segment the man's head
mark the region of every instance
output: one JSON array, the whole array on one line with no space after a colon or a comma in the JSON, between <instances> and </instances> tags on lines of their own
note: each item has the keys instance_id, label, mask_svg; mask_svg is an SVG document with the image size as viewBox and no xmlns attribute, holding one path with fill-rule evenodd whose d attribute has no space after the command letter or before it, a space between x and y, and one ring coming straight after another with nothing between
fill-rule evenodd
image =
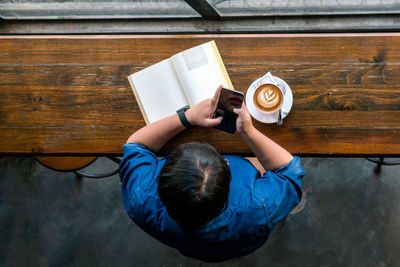
<instances>
[{"instance_id":1,"label":"man's head","mask_svg":"<svg viewBox=\"0 0 400 267\"><path fill-rule=\"evenodd\" d=\"M158 191L160 198L166 207L169 215L184 229L188 231L194 231L203 226L222 212L227 204L231 175L229 167L222 155L219 154L211 145L195 142L180 145L172 152L164 166L159 177Z\"/></svg>"}]
</instances>

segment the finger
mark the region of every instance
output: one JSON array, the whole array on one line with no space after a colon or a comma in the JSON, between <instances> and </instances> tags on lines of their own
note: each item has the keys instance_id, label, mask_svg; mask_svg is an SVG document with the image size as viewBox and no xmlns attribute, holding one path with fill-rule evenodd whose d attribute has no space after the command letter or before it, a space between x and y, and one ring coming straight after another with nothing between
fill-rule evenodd
<instances>
[{"instance_id":1,"label":"finger","mask_svg":"<svg viewBox=\"0 0 400 267\"><path fill-rule=\"evenodd\" d=\"M242 107L241 108L246 111L248 112L247 106L246 105L244 101L242 104Z\"/></svg>"},{"instance_id":2,"label":"finger","mask_svg":"<svg viewBox=\"0 0 400 267\"><path fill-rule=\"evenodd\" d=\"M244 118L245 117L245 113L247 113L242 109L238 109L236 114L238 115L238 118Z\"/></svg>"},{"instance_id":3,"label":"finger","mask_svg":"<svg viewBox=\"0 0 400 267\"><path fill-rule=\"evenodd\" d=\"M215 119L208 119L207 124L211 127L213 127L219 125L222 121L223 117L219 117Z\"/></svg>"},{"instance_id":4,"label":"finger","mask_svg":"<svg viewBox=\"0 0 400 267\"><path fill-rule=\"evenodd\" d=\"M244 102L243 103L241 107L242 108L234 108L233 111L234 113L239 115L244 112L248 112L248 110Z\"/></svg>"},{"instance_id":5,"label":"finger","mask_svg":"<svg viewBox=\"0 0 400 267\"><path fill-rule=\"evenodd\" d=\"M223 87L224 86L220 85L219 86L216 91L213 98L212 97L211 104L211 105L214 110L217 106L218 101Z\"/></svg>"}]
</instances>

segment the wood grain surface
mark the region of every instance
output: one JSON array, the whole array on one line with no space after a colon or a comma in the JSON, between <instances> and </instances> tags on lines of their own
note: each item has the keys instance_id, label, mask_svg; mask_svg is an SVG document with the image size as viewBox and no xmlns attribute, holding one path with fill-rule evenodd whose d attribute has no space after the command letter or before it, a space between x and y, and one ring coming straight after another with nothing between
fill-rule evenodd
<instances>
[{"instance_id":1,"label":"wood grain surface","mask_svg":"<svg viewBox=\"0 0 400 267\"><path fill-rule=\"evenodd\" d=\"M216 35L122 35L64 36L0 36L0 154L69 155L122 155L122 146L130 135L145 124L127 79L128 75L169 57L178 52L211 40L215 40L236 90L245 92L252 81L268 72L283 79L291 86L294 97L293 108L282 126L253 122L257 128L292 153L317 156L336 155L358 156L369 155L400 156L400 33L384 33L379 34ZM212 129L193 128L180 134L166 145L162 152L167 153L178 144L193 140L208 142L223 153L252 154L238 134L232 135Z\"/></svg>"},{"instance_id":2,"label":"wood grain surface","mask_svg":"<svg viewBox=\"0 0 400 267\"><path fill-rule=\"evenodd\" d=\"M94 162L97 158L98 157L82 157L72 156L68 157L52 156L36 156L35 159L43 165L48 168L59 171L72 171L81 169L89 165ZM255 159L251 159L254 165L258 163ZM259 169L258 165L257 166Z\"/></svg>"}]
</instances>

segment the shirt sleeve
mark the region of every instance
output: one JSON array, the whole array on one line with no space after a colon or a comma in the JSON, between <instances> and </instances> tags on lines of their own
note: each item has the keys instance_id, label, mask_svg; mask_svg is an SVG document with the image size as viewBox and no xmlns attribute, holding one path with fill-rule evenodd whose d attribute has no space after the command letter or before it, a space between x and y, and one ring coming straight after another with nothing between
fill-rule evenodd
<instances>
[{"instance_id":1,"label":"shirt sleeve","mask_svg":"<svg viewBox=\"0 0 400 267\"><path fill-rule=\"evenodd\" d=\"M120 175L122 195L125 207L129 215L133 218L132 203L139 203L143 202L146 194L146 190L150 190L152 188L151 184L155 182L158 163L158 158L154 153L141 144L130 143L123 145L123 158L119 166L120 170Z\"/></svg>"},{"instance_id":2,"label":"shirt sleeve","mask_svg":"<svg viewBox=\"0 0 400 267\"><path fill-rule=\"evenodd\" d=\"M256 179L256 187L258 193L264 201L265 212L268 219L268 225L272 228L281 220L300 202L302 195L302 191L301 187L303 178L306 173L304 171L298 157L294 157L288 164L274 171L268 171L260 178Z\"/></svg>"}]
</instances>

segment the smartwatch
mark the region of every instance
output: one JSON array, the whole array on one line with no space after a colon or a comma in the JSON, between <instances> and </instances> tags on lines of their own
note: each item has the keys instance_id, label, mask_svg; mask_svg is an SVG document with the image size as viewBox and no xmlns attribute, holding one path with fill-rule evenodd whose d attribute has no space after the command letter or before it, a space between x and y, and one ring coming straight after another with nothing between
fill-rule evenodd
<instances>
[{"instance_id":1,"label":"smartwatch","mask_svg":"<svg viewBox=\"0 0 400 267\"><path fill-rule=\"evenodd\" d=\"M181 108L176 111L181 121L185 128L189 128L193 127L193 125L189 123L189 122L186 117L185 112L185 111L189 109L190 107L191 106L187 105Z\"/></svg>"}]
</instances>

